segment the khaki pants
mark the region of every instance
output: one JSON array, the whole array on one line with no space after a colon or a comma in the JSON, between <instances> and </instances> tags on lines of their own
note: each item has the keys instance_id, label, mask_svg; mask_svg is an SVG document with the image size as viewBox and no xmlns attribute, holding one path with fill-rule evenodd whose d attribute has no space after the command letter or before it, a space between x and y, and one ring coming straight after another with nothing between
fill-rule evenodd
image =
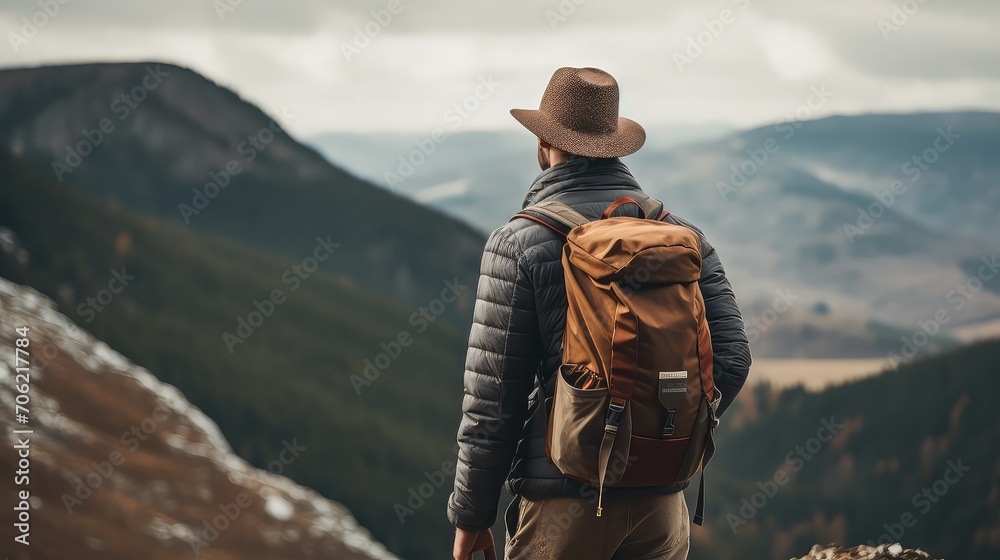
<instances>
[{"instance_id":1,"label":"khaki pants","mask_svg":"<svg viewBox=\"0 0 1000 560\"><path fill-rule=\"evenodd\" d=\"M555 498L534 501L516 497L507 511L506 518L508 543L506 549L506 560L537 560L558 559L581 560L683 560L687 558L690 541L690 524L688 510L683 493L663 495L643 495L642 491L632 490L625 492L606 493L603 499L603 516L596 517L596 502L583 498Z\"/></svg>"}]
</instances>

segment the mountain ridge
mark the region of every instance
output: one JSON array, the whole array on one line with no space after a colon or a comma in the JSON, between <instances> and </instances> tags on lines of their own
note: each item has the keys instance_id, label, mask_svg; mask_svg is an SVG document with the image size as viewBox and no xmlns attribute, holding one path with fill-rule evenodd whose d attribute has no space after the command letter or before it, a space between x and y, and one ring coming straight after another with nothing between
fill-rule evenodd
<instances>
[{"instance_id":1,"label":"mountain ridge","mask_svg":"<svg viewBox=\"0 0 1000 560\"><path fill-rule=\"evenodd\" d=\"M478 277L479 261L486 237L468 225L361 180L329 163L322 155L286 134L279 114L271 117L233 92L189 69L157 63L103 63L99 64L0 70L0 146L33 168L107 202L212 234L227 237L288 257L301 258L301 242L330 233L341 246L338 257L321 264L321 268L408 304L418 304L436 291L444 276L470 281ZM463 325L468 317L449 309L449 319ZM159 80L147 79L153 73L167 74Z\"/></svg>"}]
</instances>

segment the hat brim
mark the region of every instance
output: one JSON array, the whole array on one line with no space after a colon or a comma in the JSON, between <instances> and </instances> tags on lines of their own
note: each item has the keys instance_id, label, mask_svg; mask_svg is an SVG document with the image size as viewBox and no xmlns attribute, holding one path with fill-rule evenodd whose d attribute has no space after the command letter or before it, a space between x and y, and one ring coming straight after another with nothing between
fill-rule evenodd
<instances>
[{"instance_id":1,"label":"hat brim","mask_svg":"<svg viewBox=\"0 0 1000 560\"><path fill-rule=\"evenodd\" d=\"M645 142L646 134L643 127L631 119L619 117L617 130L611 133L599 134L590 134L569 129L541 110L523 109L510 109L511 115L536 136L542 140L561 150L586 157L607 158L623 157L639 150Z\"/></svg>"}]
</instances>

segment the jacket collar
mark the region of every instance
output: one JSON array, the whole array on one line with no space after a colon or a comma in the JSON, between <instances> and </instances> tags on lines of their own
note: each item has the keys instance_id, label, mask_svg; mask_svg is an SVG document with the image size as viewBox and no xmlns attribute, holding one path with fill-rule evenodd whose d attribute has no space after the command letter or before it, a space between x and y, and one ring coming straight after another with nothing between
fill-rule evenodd
<instances>
[{"instance_id":1,"label":"jacket collar","mask_svg":"<svg viewBox=\"0 0 1000 560\"><path fill-rule=\"evenodd\" d=\"M618 158L603 159L593 158L579 158L555 165L544 171L537 177L526 195L522 205L522 209L568 190L582 190L604 188L615 186L627 189L642 190L624 163Z\"/></svg>"}]
</instances>

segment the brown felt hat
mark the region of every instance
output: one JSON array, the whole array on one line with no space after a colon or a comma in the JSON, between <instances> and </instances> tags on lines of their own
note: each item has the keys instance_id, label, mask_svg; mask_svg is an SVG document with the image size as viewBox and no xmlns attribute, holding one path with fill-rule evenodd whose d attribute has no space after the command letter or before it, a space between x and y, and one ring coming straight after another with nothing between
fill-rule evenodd
<instances>
[{"instance_id":1,"label":"brown felt hat","mask_svg":"<svg viewBox=\"0 0 1000 560\"><path fill-rule=\"evenodd\" d=\"M619 116L619 89L616 79L605 71L595 68L581 68L563 67L555 71L544 92L538 110L522 109L511 109L511 115L540 139L563 151L588 157L607 158L621 157L636 152L645 143L646 133L642 126L632 120Z\"/></svg>"}]
</instances>

